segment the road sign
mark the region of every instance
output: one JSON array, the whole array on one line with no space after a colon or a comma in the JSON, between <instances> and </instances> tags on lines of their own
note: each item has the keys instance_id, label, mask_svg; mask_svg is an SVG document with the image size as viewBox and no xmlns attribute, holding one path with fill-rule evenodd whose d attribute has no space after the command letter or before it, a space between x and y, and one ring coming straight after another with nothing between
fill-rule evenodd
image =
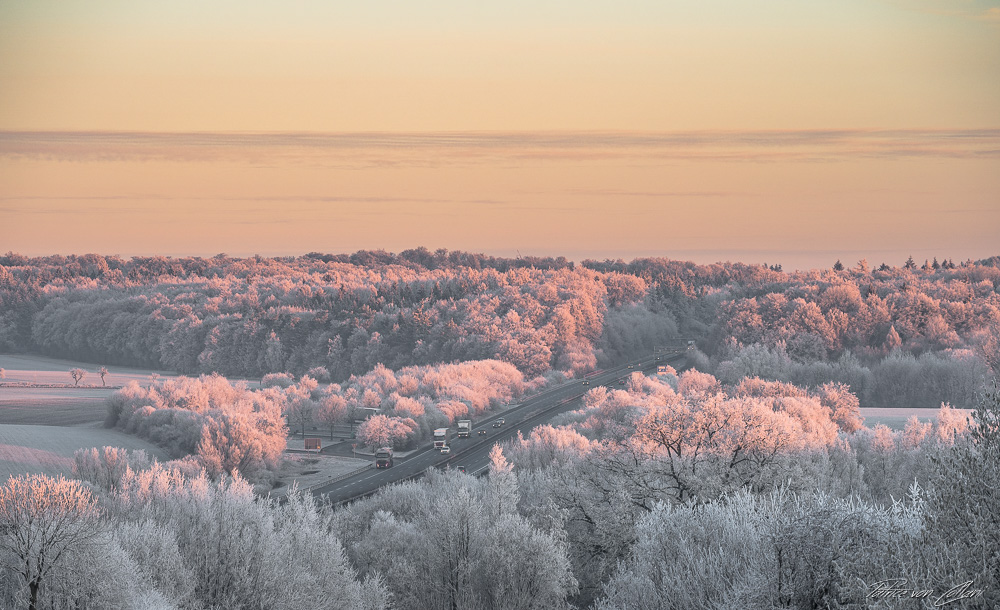
<instances>
[{"instance_id":1,"label":"road sign","mask_svg":"<svg viewBox=\"0 0 1000 610\"><path fill-rule=\"evenodd\" d=\"M312 450L321 451L321 438L305 438L305 450Z\"/></svg>"}]
</instances>

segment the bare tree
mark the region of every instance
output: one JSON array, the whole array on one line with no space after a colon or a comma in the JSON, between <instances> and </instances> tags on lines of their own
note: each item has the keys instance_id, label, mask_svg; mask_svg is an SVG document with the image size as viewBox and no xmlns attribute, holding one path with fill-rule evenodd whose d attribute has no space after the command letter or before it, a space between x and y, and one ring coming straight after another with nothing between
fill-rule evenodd
<instances>
[{"instance_id":1,"label":"bare tree","mask_svg":"<svg viewBox=\"0 0 1000 610\"><path fill-rule=\"evenodd\" d=\"M86 371L80 368L74 368L69 371L76 385L78 385L81 380L85 377Z\"/></svg>"},{"instance_id":2,"label":"bare tree","mask_svg":"<svg viewBox=\"0 0 1000 610\"><path fill-rule=\"evenodd\" d=\"M4 527L0 529L0 546L8 560L4 569L23 580L29 591L28 610L36 610L39 591L46 582L46 577L73 553L91 543L100 533L96 500L80 482L62 478L54 479L44 475L29 475L10 478L0 490L0 522Z\"/></svg>"},{"instance_id":3,"label":"bare tree","mask_svg":"<svg viewBox=\"0 0 1000 610\"><path fill-rule=\"evenodd\" d=\"M106 375L108 374L108 370L105 366L101 366L98 370L98 374L99 374L102 380L102 386L106 386L105 379Z\"/></svg>"}]
</instances>

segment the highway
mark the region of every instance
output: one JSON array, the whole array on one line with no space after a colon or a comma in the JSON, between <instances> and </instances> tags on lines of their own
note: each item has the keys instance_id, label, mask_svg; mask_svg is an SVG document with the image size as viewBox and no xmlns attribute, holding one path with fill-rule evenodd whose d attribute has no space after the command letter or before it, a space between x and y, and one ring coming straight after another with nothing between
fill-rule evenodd
<instances>
[{"instance_id":1,"label":"highway","mask_svg":"<svg viewBox=\"0 0 1000 610\"><path fill-rule=\"evenodd\" d=\"M338 481L310 490L314 495L330 503L340 504L369 495L388 484L421 476L431 467L444 468L464 467L469 475L478 475L488 471L489 452L494 444L516 437L519 430L527 438L533 428L546 423L559 413L581 408L581 397L590 389L599 385L618 388L618 380L635 371L655 372L657 364L670 364L676 366L684 360L684 353L678 351L640 359L613 369L606 370L588 379L589 385L583 385L583 380L574 380L545 390L502 412L495 412L474 423L470 438L457 438L452 429L451 453L443 455L429 444L403 459L395 458L393 467L386 469L376 469L373 462L370 468ZM498 429L491 426L499 418L505 418L505 424ZM479 436L479 430L485 430L487 435Z\"/></svg>"}]
</instances>

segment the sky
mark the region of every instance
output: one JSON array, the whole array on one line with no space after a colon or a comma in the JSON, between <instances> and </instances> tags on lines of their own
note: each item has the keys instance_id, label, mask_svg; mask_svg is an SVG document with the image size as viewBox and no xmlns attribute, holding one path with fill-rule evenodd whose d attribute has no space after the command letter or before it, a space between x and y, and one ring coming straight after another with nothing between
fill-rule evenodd
<instances>
[{"instance_id":1,"label":"sky","mask_svg":"<svg viewBox=\"0 0 1000 610\"><path fill-rule=\"evenodd\" d=\"M551 254L575 260L664 256L706 263L723 260L780 263L787 269L831 266L834 261L900 264L908 257L974 259L1000 253L1000 0L522 1L236 1L0 0L0 249L28 254L284 255L366 249L449 248L506 256Z\"/></svg>"}]
</instances>

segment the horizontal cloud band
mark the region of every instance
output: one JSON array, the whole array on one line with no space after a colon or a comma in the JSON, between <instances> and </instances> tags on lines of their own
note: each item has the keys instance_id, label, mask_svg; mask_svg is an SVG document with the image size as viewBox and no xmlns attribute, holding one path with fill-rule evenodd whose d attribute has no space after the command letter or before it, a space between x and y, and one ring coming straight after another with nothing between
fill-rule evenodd
<instances>
[{"instance_id":1,"label":"horizontal cloud band","mask_svg":"<svg viewBox=\"0 0 1000 610\"><path fill-rule=\"evenodd\" d=\"M466 164L496 158L515 160L641 158L736 160L832 160L862 157L919 157L992 158L1000 156L1000 129L938 130L844 130L637 132L438 132L414 133L180 133L84 131L0 131L0 158L41 158L84 161L165 160L190 161L243 160L253 162L276 155L281 158L310 158L320 163L344 161L428 165L439 159L455 158Z\"/></svg>"}]
</instances>

